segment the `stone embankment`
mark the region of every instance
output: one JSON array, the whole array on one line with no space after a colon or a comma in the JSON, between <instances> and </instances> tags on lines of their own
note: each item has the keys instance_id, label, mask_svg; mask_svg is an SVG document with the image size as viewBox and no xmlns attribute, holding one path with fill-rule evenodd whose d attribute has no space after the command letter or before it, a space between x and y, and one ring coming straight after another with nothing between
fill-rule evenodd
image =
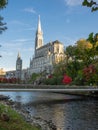
<instances>
[{"instance_id":1,"label":"stone embankment","mask_svg":"<svg viewBox=\"0 0 98 130\"><path fill-rule=\"evenodd\" d=\"M67 85L41 85L25 84L11 84L5 83L7 84L0 84L0 91L49 91L58 93L57 92L64 94L62 93L67 94L71 94L69 95L73 94L76 95L87 96L98 97L98 86L79 86L71 85L73 86Z\"/></svg>"},{"instance_id":2,"label":"stone embankment","mask_svg":"<svg viewBox=\"0 0 98 130\"><path fill-rule=\"evenodd\" d=\"M98 89L98 86L81 86L71 85L73 86L67 85L40 85L26 84L12 84L6 83L4 84L0 83L0 89L3 88L7 88L11 89L9 88L14 89L12 88L21 89Z\"/></svg>"},{"instance_id":3,"label":"stone embankment","mask_svg":"<svg viewBox=\"0 0 98 130\"><path fill-rule=\"evenodd\" d=\"M21 115L23 116L26 121L27 122L31 124L33 126L34 125L40 127L41 127L42 130L57 130L56 126L55 126L51 120L49 121L45 120L40 117L35 117L31 116L29 111L24 109L23 107L21 108L19 107L19 103L17 102L13 102L13 101L9 99L9 97L1 95L0 96L0 103L3 103L5 105L11 106L10 107Z\"/></svg>"}]
</instances>

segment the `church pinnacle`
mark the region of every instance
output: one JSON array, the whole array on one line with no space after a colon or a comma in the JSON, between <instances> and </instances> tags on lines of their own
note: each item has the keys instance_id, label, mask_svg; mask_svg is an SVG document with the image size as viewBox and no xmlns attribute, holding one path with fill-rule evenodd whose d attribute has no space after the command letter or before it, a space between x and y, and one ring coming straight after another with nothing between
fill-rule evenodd
<instances>
[{"instance_id":1,"label":"church pinnacle","mask_svg":"<svg viewBox=\"0 0 98 130\"><path fill-rule=\"evenodd\" d=\"M38 21L38 25L36 33L35 44L35 52L36 54L36 49L37 49L43 46L43 33L41 28L40 15L39 16Z\"/></svg>"},{"instance_id":2,"label":"church pinnacle","mask_svg":"<svg viewBox=\"0 0 98 130\"><path fill-rule=\"evenodd\" d=\"M20 52L18 52L17 59L21 57L20 54Z\"/></svg>"},{"instance_id":3,"label":"church pinnacle","mask_svg":"<svg viewBox=\"0 0 98 130\"><path fill-rule=\"evenodd\" d=\"M38 25L38 32L41 32L41 24L40 20L40 16L39 14Z\"/></svg>"}]
</instances>

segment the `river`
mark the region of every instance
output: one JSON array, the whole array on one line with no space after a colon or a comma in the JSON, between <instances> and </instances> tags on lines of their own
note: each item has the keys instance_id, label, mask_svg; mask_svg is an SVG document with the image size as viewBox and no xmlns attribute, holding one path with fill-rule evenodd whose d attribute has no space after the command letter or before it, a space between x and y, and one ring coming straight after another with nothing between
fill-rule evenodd
<instances>
[{"instance_id":1,"label":"river","mask_svg":"<svg viewBox=\"0 0 98 130\"><path fill-rule=\"evenodd\" d=\"M19 107L23 107L30 112L31 116L41 117L41 118L46 120L49 121L51 120L56 126L57 128L57 130L98 130L98 100L92 99L82 99L81 97L69 95L57 93L45 92L36 92L30 91L32 92L0 92L0 94L9 96L13 101L16 101L20 103Z\"/></svg>"}]
</instances>

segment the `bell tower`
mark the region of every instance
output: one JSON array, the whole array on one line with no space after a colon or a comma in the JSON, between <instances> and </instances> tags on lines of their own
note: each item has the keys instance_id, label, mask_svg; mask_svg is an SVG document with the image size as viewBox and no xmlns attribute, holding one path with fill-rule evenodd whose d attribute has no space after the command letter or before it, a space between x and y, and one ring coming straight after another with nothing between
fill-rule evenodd
<instances>
[{"instance_id":1,"label":"bell tower","mask_svg":"<svg viewBox=\"0 0 98 130\"><path fill-rule=\"evenodd\" d=\"M36 49L41 48L39 47L43 46L43 33L41 27L40 16L39 14L38 25L36 33L35 44L35 51L36 53Z\"/></svg>"},{"instance_id":2,"label":"bell tower","mask_svg":"<svg viewBox=\"0 0 98 130\"><path fill-rule=\"evenodd\" d=\"M19 51L18 53L16 63L16 77L20 79L21 79L22 66L22 61Z\"/></svg>"}]
</instances>

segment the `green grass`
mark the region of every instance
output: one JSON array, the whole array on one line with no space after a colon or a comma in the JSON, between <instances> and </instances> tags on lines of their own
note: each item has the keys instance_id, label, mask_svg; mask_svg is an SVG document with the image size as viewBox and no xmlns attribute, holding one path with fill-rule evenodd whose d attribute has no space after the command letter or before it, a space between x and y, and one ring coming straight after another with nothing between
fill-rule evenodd
<instances>
[{"instance_id":1,"label":"green grass","mask_svg":"<svg viewBox=\"0 0 98 130\"><path fill-rule=\"evenodd\" d=\"M41 128L38 128L29 124L26 122L25 121L22 116L18 114L18 113L10 108L10 107L3 105L0 103L0 130L41 130ZM1 118L1 114L4 112L7 111L7 115L9 115L10 119L8 122L2 120Z\"/></svg>"}]
</instances>

